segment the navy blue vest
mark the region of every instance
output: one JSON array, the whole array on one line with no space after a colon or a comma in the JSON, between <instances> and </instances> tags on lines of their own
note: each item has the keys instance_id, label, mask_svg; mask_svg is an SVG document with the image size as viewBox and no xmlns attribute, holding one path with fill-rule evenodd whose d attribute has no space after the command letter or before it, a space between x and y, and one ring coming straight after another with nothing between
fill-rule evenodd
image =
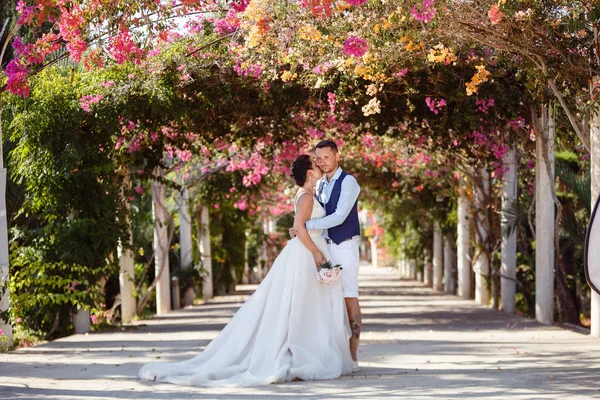
<instances>
[{"instance_id":1,"label":"navy blue vest","mask_svg":"<svg viewBox=\"0 0 600 400\"><path fill-rule=\"evenodd\" d=\"M340 225L328 229L328 236L334 243L339 244L347 239L360 235L360 228L357 207L357 199L345 221ZM327 215L333 214L336 210L339 199L340 198L342 182L348 174L343 171L335 183L331 194L326 204L322 204L325 209Z\"/></svg>"}]
</instances>

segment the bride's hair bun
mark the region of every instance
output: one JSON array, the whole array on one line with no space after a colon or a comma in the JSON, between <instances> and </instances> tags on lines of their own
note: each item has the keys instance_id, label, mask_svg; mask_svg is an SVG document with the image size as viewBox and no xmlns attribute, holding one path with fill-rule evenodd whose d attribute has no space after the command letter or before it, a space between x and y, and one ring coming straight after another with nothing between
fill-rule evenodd
<instances>
[{"instance_id":1,"label":"bride's hair bun","mask_svg":"<svg viewBox=\"0 0 600 400\"><path fill-rule=\"evenodd\" d=\"M302 155L297 158L293 161L291 168L291 175L294 179L296 184L301 187L305 184L307 177L307 172L312 169L312 164L311 159L309 155Z\"/></svg>"}]
</instances>

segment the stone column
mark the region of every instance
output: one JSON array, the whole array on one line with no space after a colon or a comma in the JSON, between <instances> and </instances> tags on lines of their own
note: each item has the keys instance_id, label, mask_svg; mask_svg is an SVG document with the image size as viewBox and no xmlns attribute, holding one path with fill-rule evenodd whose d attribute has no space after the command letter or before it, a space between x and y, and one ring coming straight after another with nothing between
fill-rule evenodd
<instances>
[{"instance_id":1,"label":"stone column","mask_svg":"<svg viewBox=\"0 0 600 400\"><path fill-rule=\"evenodd\" d=\"M409 274L411 280L417 280L417 262L415 259L411 259L409 262L410 274L410 276Z\"/></svg>"},{"instance_id":2,"label":"stone column","mask_svg":"<svg viewBox=\"0 0 600 400\"><path fill-rule=\"evenodd\" d=\"M465 178L461 178L459 186L458 207L457 242L457 258L458 280L458 295L463 299L471 299L471 266L469 253L470 249L470 206L467 191L468 190Z\"/></svg>"},{"instance_id":3,"label":"stone column","mask_svg":"<svg viewBox=\"0 0 600 400\"><path fill-rule=\"evenodd\" d=\"M375 239L371 237L369 240L371 248L371 261L372 267L377 268L378 266L378 257L377 244Z\"/></svg>"},{"instance_id":4,"label":"stone column","mask_svg":"<svg viewBox=\"0 0 600 400\"><path fill-rule=\"evenodd\" d=\"M475 199L477 210L476 228L478 233L476 237L478 244L477 249L477 253L474 265L475 275L475 301L479 304L488 305L490 299L488 286L488 278L490 271L490 262L487 246L487 241L489 237L490 226L487 214L487 198L489 197L490 183L489 172L484 167L481 171L481 186L477 185L475 189Z\"/></svg>"},{"instance_id":5,"label":"stone column","mask_svg":"<svg viewBox=\"0 0 600 400\"><path fill-rule=\"evenodd\" d=\"M121 306L121 317L123 325L131 322L136 313L136 301L134 297L135 278L134 273L134 255L132 249L132 231L129 218L130 208L130 203L126 202L126 210L125 221L128 227L128 235L127 242L123 244L123 239L120 239L117 250L119 262L119 279ZM125 175L123 183L123 188L128 191L130 180L129 175Z\"/></svg>"},{"instance_id":6,"label":"stone column","mask_svg":"<svg viewBox=\"0 0 600 400\"><path fill-rule=\"evenodd\" d=\"M433 256L433 289L437 291L443 291L443 274L444 270L443 261L443 239L442 232L440 226L439 221L435 221L434 224Z\"/></svg>"},{"instance_id":7,"label":"stone column","mask_svg":"<svg viewBox=\"0 0 600 400\"><path fill-rule=\"evenodd\" d=\"M179 223L180 249L180 260L182 268L194 268L193 259L192 219L189 210L189 191L187 187L184 187L178 195ZM196 296L194 288L190 286L183 295L183 306L187 306L192 305Z\"/></svg>"},{"instance_id":8,"label":"stone column","mask_svg":"<svg viewBox=\"0 0 600 400\"><path fill-rule=\"evenodd\" d=\"M424 284L428 287L433 287L433 277L432 254L432 250L427 245L423 250L424 263L423 274L423 280Z\"/></svg>"},{"instance_id":9,"label":"stone column","mask_svg":"<svg viewBox=\"0 0 600 400\"><path fill-rule=\"evenodd\" d=\"M592 211L600 193L600 112L595 110L591 123L590 141L591 151L591 185ZM593 289L591 292L591 336L600 337L600 296ZM593 84L592 93L600 89L600 77L594 75L593 80Z\"/></svg>"},{"instance_id":10,"label":"stone column","mask_svg":"<svg viewBox=\"0 0 600 400\"><path fill-rule=\"evenodd\" d=\"M130 225L128 234L129 234L128 242L125 246L120 242L117 250L119 261L119 277L121 308L121 315L122 323L125 324L131 322L136 313L136 301L134 295L135 280L134 271L134 255L131 246L132 233ZM128 216L125 217L128 225L130 224Z\"/></svg>"},{"instance_id":11,"label":"stone column","mask_svg":"<svg viewBox=\"0 0 600 400\"><path fill-rule=\"evenodd\" d=\"M455 281L453 275L454 263L455 257L453 249L450 235L449 234L444 237L443 243L444 247L443 263L444 265L444 289L445 293L450 294L455 294Z\"/></svg>"},{"instance_id":12,"label":"stone column","mask_svg":"<svg viewBox=\"0 0 600 400\"><path fill-rule=\"evenodd\" d=\"M7 218L6 199L7 170L3 168L0 168L0 311L4 311L9 309L9 289L8 285L9 279L9 266ZM5 322L0 319L0 328L3 332L3 335L9 339L9 345L12 345L12 327L10 321ZM1 152L0 157L2 157Z\"/></svg>"},{"instance_id":13,"label":"stone column","mask_svg":"<svg viewBox=\"0 0 600 400\"><path fill-rule=\"evenodd\" d=\"M186 186L179 195L178 198L179 218L180 252L181 265L185 268L192 267L193 259L192 236L192 223L189 211L189 191Z\"/></svg>"},{"instance_id":14,"label":"stone column","mask_svg":"<svg viewBox=\"0 0 600 400\"><path fill-rule=\"evenodd\" d=\"M552 324L554 308L554 274L555 252L554 240L555 232L554 226L555 222L555 207L552 191L555 184L554 171L554 143L555 131L554 108L551 104L542 106L540 122L542 137L536 137L536 321L545 324Z\"/></svg>"},{"instance_id":15,"label":"stone column","mask_svg":"<svg viewBox=\"0 0 600 400\"><path fill-rule=\"evenodd\" d=\"M515 308L516 278L516 268L517 254L516 239L517 241L516 231L507 236L506 233L507 210L517 200L517 182L516 151L513 146L506 154L504 158L504 164L507 169L503 176L503 187L502 210L501 222L502 228L501 259L501 298L503 311L507 313L513 313Z\"/></svg>"},{"instance_id":16,"label":"stone column","mask_svg":"<svg viewBox=\"0 0 600 400\"><path fill-rule=\"evenodd\" d=\"M171 286L169 266L169 250L170 246L169 239L169 218L166 206L166 189L165 185L157 181L152 181L153 218L154 222L154 238L153 243L154 251L155 275L158 279L156 287L156 302L158 315L164 314L169 312L171 308ZM161 170L160 174L163 174Z\"/></svg>"},{"instance_id":17,"label":"stone column","mask_svg":"<svg viewBox=\"0 0 600 400\"><path fill-rule=\"evenodd\" d=\"M203 296L204 300L208 300L214 297L214 287L212 265L212 260L210 236L209 211L207 207L203 206L201 211L200 226L201 237L199 238L200 242L200 249L202 264L204 270L203 289Z\"/></svg>"}]
</instances>

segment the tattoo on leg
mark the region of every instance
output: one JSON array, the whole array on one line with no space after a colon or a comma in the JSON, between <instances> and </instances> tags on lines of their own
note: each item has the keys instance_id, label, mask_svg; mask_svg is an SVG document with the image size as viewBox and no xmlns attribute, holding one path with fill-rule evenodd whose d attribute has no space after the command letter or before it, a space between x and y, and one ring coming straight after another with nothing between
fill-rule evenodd
<instances>
[{"instance_id":1,"label":"tattoo on leg","mask_svg":"<svg viewBox=\"0 0 600 400\"><path fill-rule=\"evenodd\" d=\"M352 336L353 338L358 340L360 337L361 330L362 324L362 314L358 313L356 314L350 318L350 324L352 332Z\"/></svg>"}]
</instances>

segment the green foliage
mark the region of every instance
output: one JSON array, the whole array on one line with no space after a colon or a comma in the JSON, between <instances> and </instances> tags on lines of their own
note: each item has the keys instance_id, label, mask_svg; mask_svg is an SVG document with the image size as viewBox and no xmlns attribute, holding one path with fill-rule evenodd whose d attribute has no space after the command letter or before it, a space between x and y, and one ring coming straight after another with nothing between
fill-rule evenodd
<instances>
[{"instance_id":1,"label":"green foliage","mask_svg":"<svg viewBox=\"0 0 600 400\"><path fill-rule=\"evenodd\" d=\"M75 308L93 309L100 299L100 293L96 284L99 274L107 272L82 265L48 261L44 253L31 247L20 247L12 250L11 255L11 268L12 274L10 282L12 321L21 321L21 325L38 337L53 336L70 332L70 314Z\"/></svg>"},{"instance_id":2,"label":"green foliage","mask_svg":"<svg viewBox=\"0 0 600 400\"><path fill-rule=\"evenodd\" d=\"M210 224L212 263L214 283L214 288L216 293L227 293L233 290L237 281L237 277L241 277L244 269L245 253L246 230L249 221L246 213L237 209L230 203L221 203L219 209L212 208L210 211Z\"/></svg>"},{"instance_id":3,"label":"green foliage","mask_svg":"<svg viewBox=\"0 0 600 400\"><path fill-rule=\"evenodd\" d=\"M7 107L12 115L6 131L14 145L9 157L11 177L24 192L24 200L11 231L11 292L13 319L21 317L25 326L41 336L64 334L70 330L70 310L74 307L95 308L100 299L96 289L99 280L116 272L115 266L109 260L116 249L119 238L126 238L119 178L114 161L106 149L111 140L113 129L106 129L80 107L79 100L83 86L79 76L52 68L35 77L31 98L25 100L9 96ZM75 290L65 289L74 282L79 282Z\"/></svg>"}]
</instances>

